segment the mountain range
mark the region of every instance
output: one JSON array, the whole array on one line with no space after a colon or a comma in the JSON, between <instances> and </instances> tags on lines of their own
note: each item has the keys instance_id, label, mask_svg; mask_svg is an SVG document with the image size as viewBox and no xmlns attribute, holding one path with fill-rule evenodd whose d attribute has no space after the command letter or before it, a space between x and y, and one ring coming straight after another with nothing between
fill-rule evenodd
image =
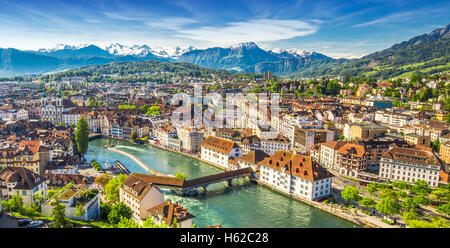
<instances>
[{"instance_id":1,"label":"mountain range","mask_svg":"<svg viewBox=\"0 0 450 248\"><path fill-rule=\"evenodd\" d=\"M450 25L427 34L421 35L395 45L389 48L363 57L359 59L334 59L323 54L296 49L274 49L266 50L262 49L253 42L247 42L228 47L215 47L204 49L197 49L193 47L167 49L160 47L152 47L145 45L137 45L127 46L116 43L103 48L93 45L84 44L76 46L58 44L55 48L23 51L12 48L0 49L0 76L6 76L42 74L90 65L132 61L138 62L152 60L171 62L187 62L214 69L220 69L238 72L260 73L270 70L276 75L302 77L308 77L324 75L341 75L345 74L363 76L401 76L413 71L432 72L446 70L450 70L450 44Z\"/></svg>"}]
</instances>

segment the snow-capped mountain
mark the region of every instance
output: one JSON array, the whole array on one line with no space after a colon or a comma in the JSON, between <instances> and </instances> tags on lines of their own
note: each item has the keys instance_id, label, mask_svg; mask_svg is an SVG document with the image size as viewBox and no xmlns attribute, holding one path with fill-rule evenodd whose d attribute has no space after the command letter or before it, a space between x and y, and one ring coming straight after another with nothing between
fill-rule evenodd
<instances>
[{"instance_id":1,"label":"snow-capped mountain","mask_svg":"<svg viewBox=\"0 0 450 248\"><path fill-rule=\"evenodd\" d=\"M151 53L151 49L149 46L145 45L139 45L127 46L117 43L109 45L105 49L106 51L113 55L118 56L126 56L130 55L141 56L145 56Z\"/></svg>"},{"instance_id":2,"label":"snow-capped mountain","mask_svg":"<svg viewBox=\"0 0 450 248\"><path fill-rule=\"evenodd\" d=\"M72 45L62 44L57 44L55 47L51 48L42 48L37 51L46 53L51 52L52 52L60 50L74 50L83 48L89 46L89 44Z\"/></svg>"},{"instance_id":3,"label":"snow-capped mountain","mask_svg":"<svg viewBox=\"0 0 450 248\"><path fill-rule=\"evenodd\" d=\"M324 55L315 52L311 52L295 48L287 49L273 48L275 49L272 49L268 50L269 53L277 55L281 57L294 58L308 58L313 57L323 59L328 59L330 58Z\"/></svg>"},{"instance_id":4,"label":"snow-capped mountain","mask_svg":"<svg viewBox=\"0 0 450 248\"><path fill-rule=\"evenodd\" d=\"M230 46L229 48L234 50L245 49L260 48L255 44L257 43L251 42L242 42L244 43L240 43L235 45Z\"/></svg>"},{"instance_id":5,"label":"snow-capped mountain","mask_svg":"<svg viewBox=\"0 0 450 248\"><path fill-rule=\"evenodd\" d=\"M152 47L145 45L134 45L130 46L122 45L118 43L109 45L104 49L112 55L119 56L127 56L131 55L136 56L147 56L148 54L152 54L156 56L167 58L175 59L179 58L182 54L196 49L192 46L185 48L176 47L174 48Z\"/></svg>"}]
</instances>

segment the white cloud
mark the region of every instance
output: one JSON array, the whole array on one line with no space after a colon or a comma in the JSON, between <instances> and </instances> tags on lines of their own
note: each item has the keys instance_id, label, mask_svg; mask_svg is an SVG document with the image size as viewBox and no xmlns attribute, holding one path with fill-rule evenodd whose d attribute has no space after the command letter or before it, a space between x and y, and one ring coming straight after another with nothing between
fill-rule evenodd
<instances>
[{"instance_id":1,"label":"white cloud","mask_svg":"<svg viewBox=\"0 0 450 248\"><path fill-rule=\"evenodd\" d=\"M351 59L360 58L366 55L368 54L362 54L354 53L348 52L350 53L342 52L344 53L335 52L337 53L330 52L326 52L322 54L325 54L330 57L337 59L343 58L347 59Z\"/></svg>"},{"instance_id":2,"label":"white cloud","mask_svg":"<svg viewBox=\"0 0 450 248\"><path fill-rule=\"evenodd\" d=\"M414 12L404 12L400 13L397 13L393 14L380 18L367 22L358 24L353 26L354 28L361 27L378 24L386 23L394 21L401 21L405 19L413 16Z\"/></svg>"},{"instance_id":3,"label":"white cloud","mask_svg":"<svg viewBox=\"0 0 450 248\"><path fill-rule=\"evenodd\" d=\"M155 21L147 22L147 25L151 27L163 28L173 30L178 30L184 26L190 24L197 23L197 21L193 19L189 18L178 17L175 17L171 18L165 18Z\"/></svg>"},{"instance_id":4,"label":"white cloud","mask_svg":"<svg viewBox=\"0 0 450 248\"><path fill-rule=\"evenodd\" d=\"M223 27L203 27L191 29L180 29L176 36L193 40L207 41L214 44L227 45L243 42L247 42L251 41L258 42L274 41L308 35L316 33L319 27L317 25L302 21L296 20L282 20L260 19L244 22L235 22L229 23Z\"/></svg>"}]
</instances>

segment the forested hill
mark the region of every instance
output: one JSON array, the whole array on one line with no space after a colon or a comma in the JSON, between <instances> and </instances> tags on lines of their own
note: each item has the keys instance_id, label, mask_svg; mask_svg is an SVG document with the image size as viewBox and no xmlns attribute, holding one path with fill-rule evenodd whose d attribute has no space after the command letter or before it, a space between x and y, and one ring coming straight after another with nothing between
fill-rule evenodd
<instances>
[{"instance_id":1,"label":"forested hill","mask_svg":"<svg viewBox=\"0 0 450 248\"><path fill-rule=\"evenodd\" d=\"M98 81L101 79L105 81L116 81L124 80L128 82L143 82L150 81L160 83L165 83L169 82L172 76L183 77L189 77L228 78L232 78L235 74L232 72L224 70L219 70L207 68L190 63L177 62L145 61L143 62L115 62L107 64L97 65L93 65L42 76L42 79L47 80L59 80L63 77L80 76L88 77L88 80L93 81ZM253 76L255 75L239 74L242 75Z\"/></svg>"},{"instance_id":2,"label":"forested hill","mask_svg":"<svg viewBox=\"0 0 450 248\"><path fill-rule=\"evenodd\" d=\"M334 63L322 64L318 66L312 66L304 71L291 74L289 77L308 77L326 75L340 75L365 76L389 78L398 76L403 77L408 76L414 72L431 73L450 70L450 24L445 27L434 31L428 34L421 35L393 46L387 49L365 56L365 57L338 64Z\"/></svg>"}]
</instances>

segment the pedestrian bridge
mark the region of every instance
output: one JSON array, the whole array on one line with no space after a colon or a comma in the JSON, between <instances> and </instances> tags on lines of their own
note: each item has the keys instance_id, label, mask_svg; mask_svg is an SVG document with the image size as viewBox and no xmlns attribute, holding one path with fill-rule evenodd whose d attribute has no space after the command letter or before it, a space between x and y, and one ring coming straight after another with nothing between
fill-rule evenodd
<instances>
[{"instance_id":1,"label":"pedestrian bridge","mask_svg":"<svg viewBox=\"0 0 450 248\"><path fill-rule=\"evenodd\" d=\"M252 169L249 167L245 168L239 169L238 170L228 171L212 175L202 177L190 180L185 180L181 178L177 178L173 177L165 176L149 175L148 178L151 183L159 187L173 190L178 193L184 195L194 194L198 193L198 189L202 188L205 192L208 185L223 182L227 182L227 185L231 186L232 180L236 178L240 178L245 177L250 178L252 175Z\"/></svg>"}]
</instances>

